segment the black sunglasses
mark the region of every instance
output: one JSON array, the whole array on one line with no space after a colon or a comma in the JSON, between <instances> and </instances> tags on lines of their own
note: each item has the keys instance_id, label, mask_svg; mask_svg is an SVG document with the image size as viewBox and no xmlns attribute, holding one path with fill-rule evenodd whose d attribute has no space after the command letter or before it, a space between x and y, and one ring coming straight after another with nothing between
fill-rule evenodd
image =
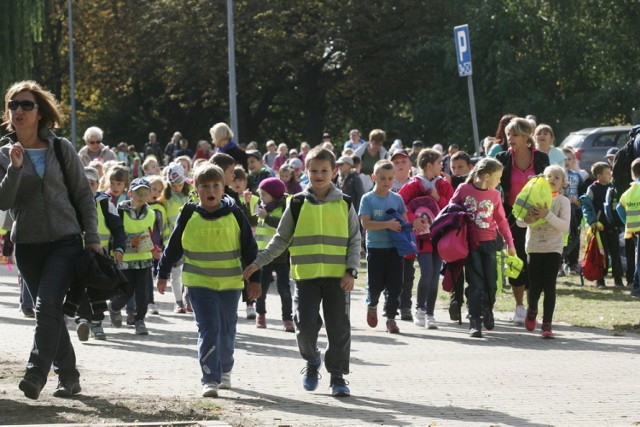
<instances>
[{"instance_id":1,"label":"black sunglasses","mask_svg":"<svg viewBox=\"0 0 640 427\"><path fill-rule=\"evenodd\" d=\"M17 110L20 107L22 107L23 111L31 111L35 108L38 108L38 104L33 101L29 100L21 100L23 101L15 100L10 100L8 103L8 108L13 111Z\"/></svg>"}]
</instances>

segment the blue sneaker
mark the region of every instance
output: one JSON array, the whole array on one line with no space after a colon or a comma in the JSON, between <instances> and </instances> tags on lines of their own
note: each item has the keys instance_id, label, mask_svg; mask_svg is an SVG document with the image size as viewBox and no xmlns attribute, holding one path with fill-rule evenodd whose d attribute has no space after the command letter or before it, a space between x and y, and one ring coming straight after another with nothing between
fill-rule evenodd
<instances>
[{"instance_id":1,"label":"blue sneaker","mask_svg":"<svg viewBox=\"0 0 640 427\"><path fill-rule=\"evenodd\" d=\"M332 397L346 397L350 396L350 390L346 382L341 374L332 374L331 377Z\"/></svg>"},{"instance_id":2,"label":"blue sneaker","mask_svg":"<svg viewBox=\"0 0 640 427\"><path fill-rule=\"evenodd\" d=\"M302 369L303 377L302 381L303 383L303 388L308 391L314 391L318 386L318 381L321 376L318 371L321 365L321 359L317 359L316 361L311 362L307 362L306 367Z\"/></svg>"}]
</instances>

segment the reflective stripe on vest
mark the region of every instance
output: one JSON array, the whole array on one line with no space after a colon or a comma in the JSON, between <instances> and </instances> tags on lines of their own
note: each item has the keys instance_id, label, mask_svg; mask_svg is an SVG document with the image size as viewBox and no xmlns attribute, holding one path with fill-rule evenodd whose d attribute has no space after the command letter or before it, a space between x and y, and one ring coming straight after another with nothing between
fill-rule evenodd
<instances>
[{"instance_id":1,"label":"reflective stripe on vest","mask_svg":"<svg viewBox=\"0 0 640 427\"><path fill-rule=\"evenodd\" d=\"M209 288L215 290L227 290L242 289L244 285L242 273L240 242L240 228L235 216L231 213L214 220L205 220L196 211L186 224L182 237L182 244L184 251L185 261L183 269L183 283L187 286Z\"/></svg>"},{"instance_id":2,"label":"reflective stripe on vest","mask_svg":"<svg viewBox=\"0 0 640 427\"><path fill-rule=\"evenodd\" d=\"M125 262L152 259L152 255L151 251L137 252L136 248L131 246L131 242L133 238L146 234L151 238L149 230L153 228L155 219L154 211L148 209L144 218L140 219L135 219L131 218L127 211L123 212L123 224L127 239L127 242L123 259Z\"/></svg>"},{"instance_id":3,"label":"reflective stripe on vest","mask_svg":"<svg viewBox=\"0 0 640 427\"><path fill-rule=\"evenodd\" d=\"M259 250L264 250L269 242L276 232L276 228L270 227L269 225L265 224L264 219L260 219L256 228L255 237ZM271 211L270 216L277 218L281 218L283 214L283 210L281 206Z\"/></svg>"},{"instance_id":4,"label":"reflective stripe on vest","mask_svg":"<svg viewBox=\"0 0 640 427\"><path fill-rule=\"evenodd\" d=\"M634 184L628 191L624 193L625 210L626 214L625 237L640 231L640 184Z\"/></svg>"},{"instance_id":5,"label":"reflective stripe on vest","mask_svg":"<svg viewBox=\"0 0 640 427\"><path fill-rule=\"evenodd\" d=\"M96 205L98 216L98 232L100 237L100 241L101 247L107 249L111 238L111 233L109 229L106 225L106 222L100 201L98 201Z\"/></svg>"},{"instance_id":6,"label":"reflective stripe on vest","mask_svg":"<svg viewBox=\"0 0 640 427\"><path fill-rule=\"evenodd\" d=\"M326 277L342 277L345 272L347 256L347 249L349 232L348 215L348 204L342 199L338 201L321 204L315 204L305 201L302 205L290 248L291 260L291 273L293 278L297 280L305 280Z\"/></svg>"}]
</instances>

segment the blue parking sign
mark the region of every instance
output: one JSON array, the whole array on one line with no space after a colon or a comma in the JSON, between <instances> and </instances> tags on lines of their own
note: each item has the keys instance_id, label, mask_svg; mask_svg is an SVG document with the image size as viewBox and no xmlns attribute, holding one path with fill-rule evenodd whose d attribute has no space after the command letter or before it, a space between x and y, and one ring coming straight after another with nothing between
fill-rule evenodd
<instances>
[{"instance_id":1,"label":"blue parking sign","mask_svg":"<svg viewBox=\"0 0 640 427\"><path fill-rule=\"evenodd\" d=\"M456 49L458 67L459 77L472 75L472 66L469 31L467 24L454 27L454 37Z\"/></svg>"}]
</instances>

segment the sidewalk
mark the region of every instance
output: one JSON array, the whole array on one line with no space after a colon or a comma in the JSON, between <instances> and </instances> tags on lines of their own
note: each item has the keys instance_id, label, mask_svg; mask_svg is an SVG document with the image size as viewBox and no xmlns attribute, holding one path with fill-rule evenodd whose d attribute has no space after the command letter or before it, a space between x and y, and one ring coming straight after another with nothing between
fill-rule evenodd
<instances>
[{"instance_id":1,"label":"sidewalk","mask_svg":"<svg viewBox=\"0 0 640 427\"><path fill-rule=\"evenodd\" d=\"M550 425L573 426L630 426L640 424L640 335L617 336L608 331L556 325L556 340L543 340L537 333L529 333L507 321L510 314L496 313L496 330L486 333L484 339L470 339L467 333L468 325L451 322L443 309L438 309L439 330L431 330L398 320L401 335L386 334L383 318L376 329L368 328L365 320L364 291L359 289L352 293L352 373L347 376L353 397L338 399L330 397L329 376L324 370L318 391L308 392L302 390L300 372L304 364L297 351L294 334L282 332L278 314L280 310L278 295L270 292L267 301L268 330L257 330L252 321L245 320L243 306L239 312L236 363L232 377L233 390L221 391L218 399L202 399L196 355L196 327L190 315L172 314L172 292L156 297L162 314L146 317L150 336L137 337L129 326L114 330L106 320L107 341L78 342L75 330L71 332L81 374L83 391L73 403L73 411L90 411L95 399L130 398L131 402L181 399L194 406L219 405L213 413L232 425L332 426L339 425L412 425L463 426L479 425L539 426ZM48 405L56 405L62 413L70 403L51 397L56 381L51 376L38 401L27 400L17 388L32 342L33 319L26 319L19 313L16 274L0 264L0 363L4 372L0 377L0 424L6 424L8 415L24 414ZM324 349L327 340L322 330L320 345ZM62 422L59 417L38 422Z\"/></svg>"}]
</instances>

